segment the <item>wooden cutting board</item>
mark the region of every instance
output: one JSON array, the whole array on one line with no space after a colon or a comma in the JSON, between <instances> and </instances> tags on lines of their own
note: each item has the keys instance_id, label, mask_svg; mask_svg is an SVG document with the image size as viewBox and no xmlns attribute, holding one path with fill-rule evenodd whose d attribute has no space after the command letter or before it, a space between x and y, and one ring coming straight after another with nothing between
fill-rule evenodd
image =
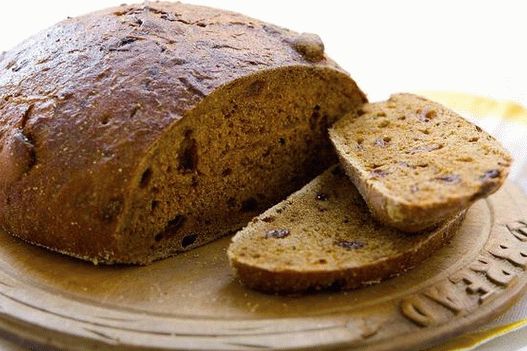
<instances>
[{"instance_id":1,"label":"wooden cutting board","mask_svg":"<svg viewBox=\"0 0 527 351\"><path fill-rule=\"evenodd\" d=\"M124 349L256 350L269 349L317 349L406 350L427 348L493 318L502 312L520 296L527 284L527 199L517 187L510 184L487 200L476 203L469 211L460 231L449 245L407 274L370 287L348 292L332 292L303 296L279 297L247 290L238 283L228 266L225 252L229 239L224 239L182 255L144 267L119 267L95 266L28 245L5 234L0 234L0 329L37 343L73 349Z\"/></svg>"}]
</instances>

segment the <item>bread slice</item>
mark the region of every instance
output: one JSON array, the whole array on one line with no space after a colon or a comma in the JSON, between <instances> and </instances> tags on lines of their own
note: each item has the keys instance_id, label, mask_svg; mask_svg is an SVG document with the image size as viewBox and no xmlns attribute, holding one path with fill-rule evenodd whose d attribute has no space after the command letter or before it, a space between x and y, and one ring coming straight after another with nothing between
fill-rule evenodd
<instances>
[{"instance_id":1,"label":"bread slice","mask_svg":"<svg viewBox=\"0 0 527 351\"><path fill-rule=\"evenodd\" d=\"M329 133L344 168L366 201L373 215L383 223L408 232L419 231L440 222L467 208L477 200L493 193L502 185L507 176L512 161L511 157L495 139L478 127L465 120L457 114L438 104L418 96L409 94L396 94L385 102L366 104L358 115L351 113L335 124Z\"/></svg>"},{"instance_id":2,"label":"bread slice","mask_svg":"<svg viewBox=\"0 0 527 351\"><path fill-rule=\"evenodd\" d=\"M301 34L232 12L174 2L146 2L141 4L122 5L64 21L40 33L0 56L0 228L27 241L58 251L95 262L143 264L197 247L242 227L252 218L302 186L337 160L327 134L327 127L348 112L358 109L367 99L351 78L324 54L324 45L316 35Z\"/></svg>"},{"instance_id":3,"label":"bread slice","mask_svg":"<svg viewBox=\"0 0 527 351\"><path fill-rule=\"evenodd\" d=\"M329 169L290 197L252 220L248 226L235 235L228 250L229 260L242 282L249 287L267 292L294 293L316 289L335 288L350 289L373 283L399 274L416 265L449 240L462 221L463 213L455 216L432 230L414 235L407 234L374 221L360 195L338 165Z\"/></svg>"}]
</instances>

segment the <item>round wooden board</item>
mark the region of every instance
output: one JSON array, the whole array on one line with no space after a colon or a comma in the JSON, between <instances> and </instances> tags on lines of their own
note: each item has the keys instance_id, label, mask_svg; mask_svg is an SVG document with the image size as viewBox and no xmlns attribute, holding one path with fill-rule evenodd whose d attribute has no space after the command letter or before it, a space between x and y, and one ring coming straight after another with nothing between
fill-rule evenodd
<instances>
[{"instance_id":1,"label":"round wooden board","mask_svg":"<svg viewBox=\"0 0 527 351\"><path fill-rule=\"evenodd\" d=\"M284 297L261 294L244 288L237 282L228 265L225 252L229 239L223 239L191 252L144 267L119 267L95 266L28 245L5 234L0 235L0 328L36 343L76 349L125 349L246 350L277 349L349 349L374 350L422 349L436 344L490 319L502 312L520 296L527 284L527 199L517 187L509 185L486 201L480 201L471 208L461 229L450 244L411 272L385 282L355 291L323 293L305 296Z\"/></svg>"}]
</instances>

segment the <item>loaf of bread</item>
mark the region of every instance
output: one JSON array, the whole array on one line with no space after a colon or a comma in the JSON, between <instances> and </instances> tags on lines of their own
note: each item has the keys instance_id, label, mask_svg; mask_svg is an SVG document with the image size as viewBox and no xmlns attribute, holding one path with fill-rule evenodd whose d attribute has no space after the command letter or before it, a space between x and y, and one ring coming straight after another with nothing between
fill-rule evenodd
<instances>
[{"instance_id":1,"label":"loaf of bread","mask_svg":"<svg viewBox=\"0 0 527 351\"><path fill-rule=\"evenodd\" d=\"M401 273L416 265L449 240L462 221L463 213L457 215L432 230L412 235L378 224L371 216L361 196L343 171L337 167L327 171L287 199L256 218L245 228L235 235L228 250L229 260L243 283L249 287L267 292L295 293L328 288L349 289L371 284Z\"/></svg>"},{"instance_id":2,"label":"loaf of bread","mask_svg":"<svg viewBox=\"0 0 527 351\"><path fill-rule=\"evenodd\" d=\"M330 136L344 168L366 201L373 215L381 222L409 232L419 231L437 224L467 208L477 200L493 193L502 185L507 176L512 160L510 155L493 137L455 113L436 103L412 94L396 94L385 102L366 104L358 114L352 113L337 122L330 131Z\"/></svg>"},{"instance_id":3,"label":"loaf of bread","mask_svg":"<svg viewBox=\"0 0 527 351\"><path fill-rule=\"evenodd\" d=\"M346 113L355 111L367 100L350 76L324 55L324 45L316 35L300 34L233 13L204 7L158 2L145 5L125 5L66 20L32 37L0 57L0 228L31 243L94 262L143 264L201 245L243 226L255 215L288 195L336 160L327 135L327 127Z\"/></svg>"}]
</instances>

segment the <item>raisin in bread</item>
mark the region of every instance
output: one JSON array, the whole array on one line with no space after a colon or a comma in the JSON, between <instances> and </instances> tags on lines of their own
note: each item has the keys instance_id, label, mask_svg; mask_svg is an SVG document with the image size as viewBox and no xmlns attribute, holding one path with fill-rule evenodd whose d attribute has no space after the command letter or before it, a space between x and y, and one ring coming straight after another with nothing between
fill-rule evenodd
<instances>
[{"instance_id":1,"label":"raisin in bread","mask_svg":"<svg viewBox=\"0 0 527 351\"><path fill-rule=\"evenodd\" d=\"M477 200L493 193L502 185L507 176L512 161L511 157L495 139L479 128L443 106L418 96L407 94L394 95L386 102L366 104L358 115L351 113L335 124L330 131L330 136L344 168L365 199L373 215L382 222L408 232L415 232L431 226L467 208Z\"/></svg>"},{"instance_id":2,"label":"raisin in bread","mask_svg":"<svg viewBox=\"0 0 527 351\"><path fill-rule=\"evenodd\" d=\"M249 287L267 292L292 293L328 288L355 288L397 275L415 266L448 241L461 223L464 214L459 214L441 224L437 228L419 234L411 235L380 224L372 218L364 201L349 179L339 167L334 167L325 172L296 193L251 221L249 225L235 235L228 250L229 260L242 282Z\"/></svg>"},{"instance_id":3,"label":"raisin in bread","mask_svg":"<svg viewBox=\"0 0 527 351\"><path fill-rule=\"evenodd\" d=\"M324 54L324 46L316 35L300 34L231 12L178 3L156 2L143 5L125 5L66 20L25 41L0 57L0 228L27 241L67 254L97 262L147 263L206 243L243 226L254 216L299 188L336 159L327 135L327 127L347 112L358 109L366 98L351 78Z\"/></svg>"}]
</instances>

